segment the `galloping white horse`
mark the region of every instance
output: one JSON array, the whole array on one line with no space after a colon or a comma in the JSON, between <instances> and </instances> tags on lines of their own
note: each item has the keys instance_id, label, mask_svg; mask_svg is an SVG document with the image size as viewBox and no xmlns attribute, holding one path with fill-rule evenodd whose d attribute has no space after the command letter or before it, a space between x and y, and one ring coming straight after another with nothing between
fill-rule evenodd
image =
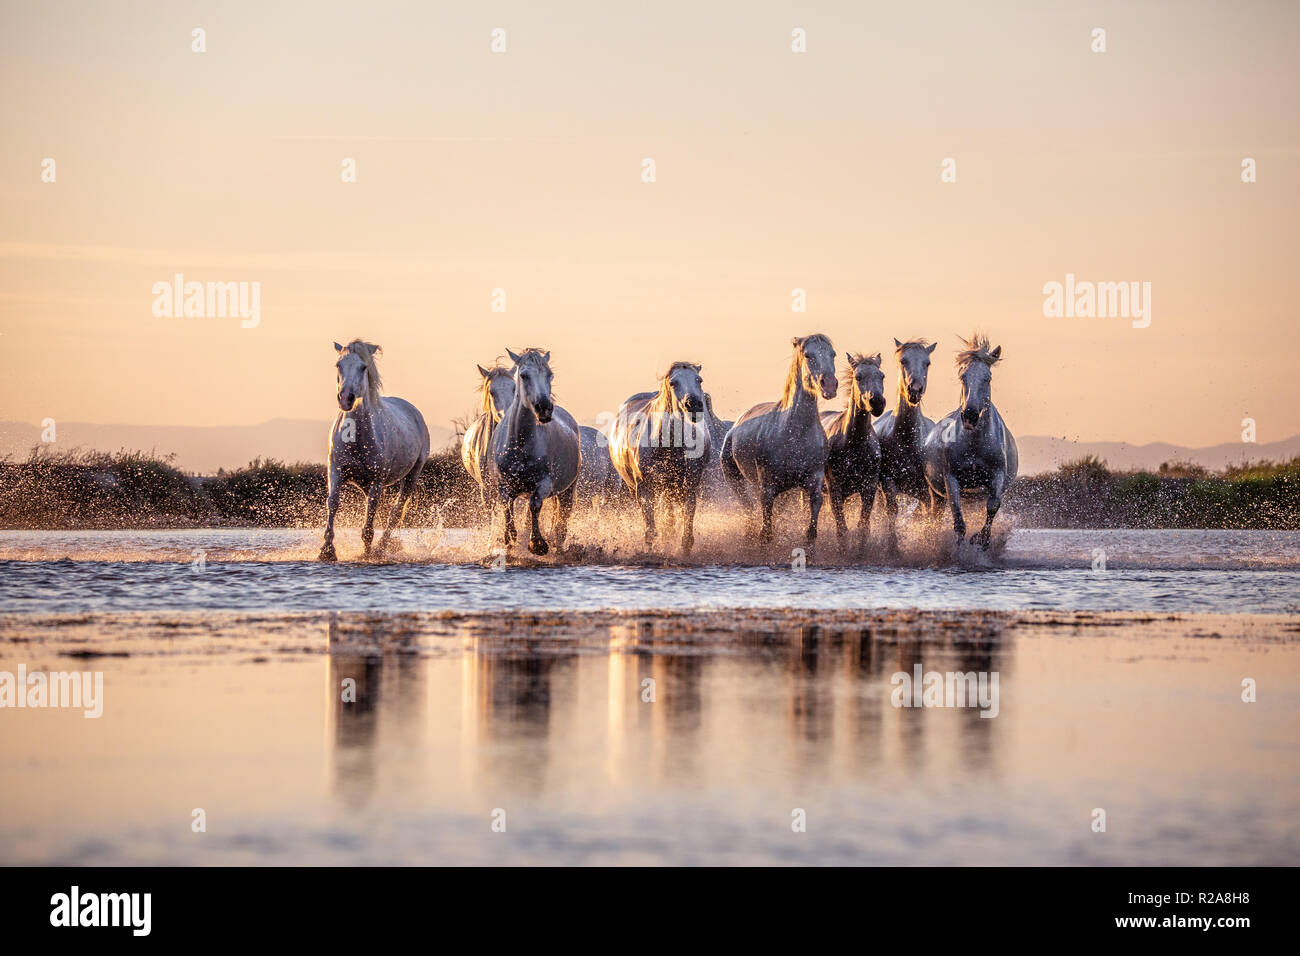
<instances>
[{"instance_id":1,"label":"galloping white horse","mask_svg":"<svg viewBox=\"0 0 1300 956\"><path fill-rule=\"evenodd\" d=\"M822 412L821 419L827 438L826 483L838 535L842 540L848 532L843 512L844 501L858 495L861 503L859 523L860 543L865 542L879 479L881 453L879 440L872 426L872 416L881 414L885 409L884 376L879 352L874 356L845 354L848 364L845 375L851 384L849 399L844 410Z\"/></svg>"},{"instance_id":2,"label":"galloping white horse","mask_svg":"<svg viewBox=\"0 0 1300 956\"><path fill-rule=\"evenodd\" d=\"M527 348L522 354L507 352L514 365L514 396L493 436L493 465L498 499L505 513L504 544L508 548L517 537L513 519L514 500L522 495L529 495L531 526L529 550L541 556L549 552L549 547L540 530L538 517L541 506L547 498L556 497L559 508L554 530L557 548L563 546L581 464L578 423L566 410L554 404L551 393L552 373L549 365L550 353Z\"/></svg>"},{"instance_id":3,"label":"galloping white horse","mask_svg":"<svg viewBox=\"0 0 1300 956\"><path fill-rule=\"evenodd\" d=\"M500 421L514 394L514 380L512 371L495 364L490 370L477 365L481 378L480 390L482 405L482 411L466 430L462 442L462 462L467 471L479 486L481 502L486 505L487 477L492 449L492 437L496 424Z\"/></svg>"},{"instance_id":4,"label":"galloping white horse","mask_svg":"<svg viewBox=\"0 0 1300 956\"><path fill-rule=\"evenodd\" d=\"M656 535L655 505L680 505L683 519L682 550L688 554L693 546L693 521L702 481L709 462L711 438L707 421L703 419L707 404L702 390L701 365L676 361L662 378L658 392L642 392L630 397L621 405L611 429L608 452L613 465L640 505L644 517L646 546L652 546Z\"/></svg>"},{"instance_id":5,"label":"galloping white horse","mask_svg":"<svg viewBox=\"0 0 1300 956\"><path fill-rule=\"evenodd\" d=\"M430 452L430 436L422 414L405 399L381 396L381 379L373 356L382 349L357 339L344 346L335 341L338 388L336 397L340 410L329 437L327 519L319 561L335 561L334 524L342 484L352 482L366 494L367 503L362 534L365 556L370 556L376 509L384 487L400 483L399 493L377 549L382 553L401 518Z\"/></svg>"},{"instance_id":6,"label":"galloping white horse","mask_svg":"<svg viewBox=\"0 0 1300 956\"><path fill-rule=\"evenodd\" d=\"M986 519L983 528L970 538L985 549L989 547L992 522L1000 507L1002 496L1016 478L1018 470L1018 449L1013 436L991 400L991 368L1001 359L1001 346L990 350L988 338L975 333L957 354L958 375L962 385L960 406L936 424L925 445L926 477L931 491L937 500L947 498L950 504L956 536L960 542L966 529L961 509L962 491L984 490L987 494Z\"/></svg>"},{"instance_id":7,"label":"galloping white horse","mask_svg":"<svg viewBox=\"0 0 1300 956\"><path fill-rule=\"evenodd\" d=\"M920 403L927 385L930 356L936 346L920 340L901 342L895 338L896 354L900 368L897 410L878 418L874 426L881 445L880 482L885 498L889 527L888 546L891 552L897 550L896 524L898 491L902 491L924 504L930 501L922 448L934 424L921 413Z\"/></svg>"},{"instance_id":8,"label":"galloping white horse","mask_svg":"<svg viewBox=\"0 0 1300 956\"><path fill-rule=\"evenodd\" d=\"M815 334L792 339L793 355L783 395L779 402L756 405L739 418L725 437L721 454L721 465L737 496L750 509L753 505L748 486L757 487L761 512L761 540L766 544L772 539L772 512L775 498L784 491L800 488L808 494L811 518L805 534L809 546L815 541L819 513L823 498L826 439L818 414L818 393L825 399L834 398L838 390L832 342L823 334Z\"/></svg>"}]
</instances>

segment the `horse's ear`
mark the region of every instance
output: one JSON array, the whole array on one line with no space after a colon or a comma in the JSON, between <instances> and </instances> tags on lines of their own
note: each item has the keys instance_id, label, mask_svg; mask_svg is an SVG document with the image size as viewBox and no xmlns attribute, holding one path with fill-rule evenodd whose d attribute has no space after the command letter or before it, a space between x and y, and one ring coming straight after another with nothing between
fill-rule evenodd
<instances>
[{"instance_id":1,"label":"horse's ear","mask_svg":"<svg viewBox=\"0 0 1300 956\"><path fill-rule=\"evenodd\" d=\"M697 374L702 372L702 364L695 364L693 367Z\"/></svg>"},{"instance_id":2,"label":"horse's ear","mask_svg":"<svg viewBox=\"0 0 1300 956\"><path fill-rule=\"evenodd\" d=\"M882 353L877 352L874 357L868 360L874 365L879 366L882 364Z\"/></svg>"},{"instance_id":3,"label":"horse's ear","mask_svg":"<svg viewBox=\"0 0 1300 956\"><path fill-rule=\"evenodd\" d=\"M895 337L893 340L896 347L896 348L900 348L902 347L902 343Z\"/></svg>"},{"instance_id":4,"label":"horse's ear","mask_svg":"<svg viewBox=\"0 0 1300 956\"><path fill-rule=\"evenodd\" d=\"M990 353L991 358L996 362L1000 359L1001 353L1001 346L999 345L993 349Z\"/></svg>"},{"instance_id":5,"label":"horse's ear","mask_svg":"<svg viewBox=\"0 0 1300 956\"><path fill-rule=\"evenodd\" d=\"M544 361L549 363L551 355L551 353L548 349L544 356Z\"/></svg>"},{"instance_id":6,"label":"horse's ear","mask_svg":"<svg viewBox=\"0 0 1300 956\"><path fill-rule=\"evenodd\" d=\"M932 354L937 346L937 342L930 345L926 348L927 354Z\"/></svg>"},{"instance_id":7,"label":"horse's ear","mask_svg":"<svg viewBox=\"0 0 1300 956\"><path fill-rule=\"evenodd\" d=\"M337 353L343 351L343 346L339 343L336 341L332 343Z\"/></svg>"},{"instance_id":8,"label":"horse's ear","mask_svg":"<svg viewBox=\"0 0 1300 956\"><path fill-rule=\"evenodd\" d=\"M490 372L482 367L480 364L476 366L482 377L486 379L490 376Z\"/></svg>"},{"instance_id":9,"label":"horse's ear","mask_svg":"<svg viewBox=\"0 0 1300 956\"><path fill-rule=\"evenodd\" d=\"M511 361L515 364L518 364L520 360L520 356L519 356L507 348L506 352Z\"/></svg>"},{"instance_id":10,"label":"horse's ear","mask_svg":"<svg viewBox=\"0 0 1300 956\"><path fill-rule=\"evenodd\" d=\"M802 339L796 336L791 338L791 343L793 347L797 347L801 345Z\"/></svg>"}]
</instances>

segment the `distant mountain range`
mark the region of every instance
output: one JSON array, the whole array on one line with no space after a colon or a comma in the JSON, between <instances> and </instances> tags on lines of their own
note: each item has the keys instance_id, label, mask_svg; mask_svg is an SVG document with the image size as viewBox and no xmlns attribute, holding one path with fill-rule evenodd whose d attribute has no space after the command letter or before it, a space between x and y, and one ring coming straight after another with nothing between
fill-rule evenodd
<instances>
[{"instance_id":1,"label":"distant mountain range","mask_svg":"<svg viewBox=\"0 0 1300 956\"><path fill-rule=\"evenodd\" d=\"M255 458L274 458L288 463L325 461L329 420L274 419L257 425L196 427L99 424L58 422L55 448L80 448L101 451L136 450L164 455L174 452L176 466L187 472L209 474L246 465ZM1157 469L1162 462L1192 462L1214 470L1246 461L1289 460L1300 455L1300 434L1282 441L1261 444L1227 443L1206 448L1191 448L1163 443L1137 445L1121 442L1091 442L1033 435L1018 438L1022 475L1051 471L1061 464L1090 454L1106 461L1112 470ZM26 423L0 421L0 456L24 457L33 446L41 443L41 427ZM454 438L451 428L430 426L432 449L442 450Z\"/></svg>"}]
</instances>

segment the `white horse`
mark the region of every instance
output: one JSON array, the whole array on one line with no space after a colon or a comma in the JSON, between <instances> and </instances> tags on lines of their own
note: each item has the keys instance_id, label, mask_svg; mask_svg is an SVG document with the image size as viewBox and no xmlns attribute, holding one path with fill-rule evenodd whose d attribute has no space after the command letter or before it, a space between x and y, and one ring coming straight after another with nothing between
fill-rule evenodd
<instances>
[{"instance_id":1,"label":"white horse","mask_svg":"<svg viewBox=\"0 0 1300 956\"><path fill-rule=\"evenodd\" d=\"M897 550L896 524L897 510L897 493L901 491L926 505L930 500L922 448L934 424L922 414L920 404L927 385L930 357L936 346L919 339L901 343L895 338L896 354L900 368L897 409L878 418L874 426L881 445L880 484L885 497L889 528L888 548L892 553Z\"/></svg>"},{"instance_id":2,"label":"white horse","mask_svg":"<svg viewBox=\"0 0 1300 956\"><path fill-rule=\"evenodd\" d=\"M963 341L963 349L957 353L958 374L962 387L959 407L937 423L926 443L926 478L936 501L946 498L950 504L956 536L960 542L966 530L961 508L961 492L981 490L987 494L986 518L983 528L970 538L987 550L990 542L991 526L1000 506L1002 496L1015 480L1018 470L1018 449L1013 436L991 400L991 368L1001 359L1001 346L990 350L988 338L977 333Z\"/></svg>"},{"instance_id":3,"label":"white horse","mask_svg":"<svg viewBox=\"0 0 1300 956\"><path fill-rule=\"evenodd\" d=\"M757 488L761 513L760 539L766 544L772 540L772 505L779 494L791 489L803 489L808 495L811 517L805 534L809 546L815 541L819 513L823 498L826 439L818 414L818 393L825 399L834 398L838 390L832 343L825 335L817 334L792 339L793 355L783 395L779 402L756 405L739 418L724 439L720 463L738 498L751 510L753 506L748 485Z\"/></svg>"},{"instance_id":4,"label":"white horse","mask_svg":"<svg viewBox=\"0 0 1300 956\"><path fill-rule=\"evenodd\" d=\"M383 552L395 527L399 524L430 453L430 436L422 414L405 399L381 396L381 379L373 356L382 349L357 339L345 346L335 342L338 387L336 397L340 411L329 434L327 520L319 561L335 561L334 524L342 484L352 482L366 494L366 510L362 533L365 556L370 556L376 509L384 487L400 483L399 492L377 550Z\"/></svg>"},{"instance_id":5,"label":"white horse","mask_svg":"<svg viewBox=\"0 0 1300 956\"><path fill-rule=\"evenodd\" d=\"M682 550L689 554L693 546L693 521L703 478L709 463L711 438L707 420L702 417L707 410L699 364L675 362L661 379L658 392L642 392L628 398L619 409L610 433L609 454L614 467L639 503L644 516L646 547L652 546L656 537L655 506L679 505L683 517Z\"/></svg>"},{"instance_id":6,"label":"white horse","mask_svg":"<svg viewBox=\"0 0 1300 956\"><path fill-rule=\"evenodd\" d=\"M549 552L549 547L539 528L539 511L546 498L556 497L559 511L554 530L557 547L562 547L567 533L567 522L572 509L581 459L578 423L566 410L554 404L551 393L552 373L549 365L550 353L527 348L522 354L507 352L514 365L514 396L493 436L493 467L498 499L505 513L503 543L508 548L517 538L513 517L514 500L522 495L528 495L531 518L530 551L541 556Z\"/></svg>"},{"instance_id":7,"label":"white horse","mask_svg":"<svg viewBox=\"0 0 1300 956\"><path fill-rule=\"evenodd\" d=\"M496 364L490 370L477 365L481 378L480 387L482 410L475 420L467 428L462 441L462 462L467 471L479 486L481 502L487 506L487 478L492 450L492 435L514 395L514 379L512 371Z\"/></svg>"},{"instance_id":8,"label":"white horse","mask_svg":"<svg viewBox=\"0 0 1300 956\"><path fill-rule=\"evenodd\" d=\"M879 440L872 426L872 416L881 414L885 407L882 355L845 354L848 366L844 373L850 383L850 395L845 408L839 412L829 410L822 413L821 419L827 438L826 483L838 535L842 540L848 532L842 509L845 501L859 495L861 504L859 531L861 539L865 542L879 479L881 453Z\"/></svg>"}]
</instances>

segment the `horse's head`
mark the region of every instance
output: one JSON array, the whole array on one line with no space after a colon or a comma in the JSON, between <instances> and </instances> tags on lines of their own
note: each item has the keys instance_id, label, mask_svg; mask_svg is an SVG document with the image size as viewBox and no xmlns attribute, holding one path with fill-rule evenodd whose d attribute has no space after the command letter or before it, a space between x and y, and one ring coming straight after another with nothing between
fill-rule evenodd
<instances>
[{"instance_id":1,"label":"horse's head","mask_svg":"<svg viewBox=\"0 0 1300 956\"><path fill-rule=\"evenodd\" d=\"M838 383L834 366L835 353L829 338L822 334L813 334L801 338L797 337L791 341L799 360L803 386L805 390L829 400L835 397L838 391Z\"/></svg>"},{"instance_id":2,"label":"horse's head","mask_svg":"<svg viewBox=\"0 0 1300 956\"><path fill-rule=\"evenodd\" d=\"M906 342L900 342L895 337L896 353L901 371L900 392L911 405L919 405L926 389L931 355L937 344L928 344L923 340L913 340Z\"/></svg>"},{"instance_id":3,"label":"horse's head","mask_svg":"<svg viewBox=\"0 0 1300 956\"><path fill-rule=\"evenodd\" d=\"M513 375L510 370L500 366L495 366L490 369L485 369L481 366L477 366L482 378L480 387L483 400L483 411L491 417L493 421L500 421L506 409L512 402L515 388Z\"/></svg>"},{"instance_id":4,"label":"horse's head","mask_svg":"<svg viewBox=\"0 0 1300 956\"><path fill-rule=\"evenodd\" d=\"M856 405L863 411L876 416L883 414L886 403L884 391L884 375L882 367L882 356L879 352L873 356L844 353L849 364L845 374L852 380L851 403Z\"/></svg>"},{"instance_id":5,"label":"horse's head","mask_svg":"<svg viewBox=\"0 0 1300 956\"><path fill-rule=\"evenodd\" d=\"M514 379L516 395L532 409L538 421L544 424L551 421L555 409L551 393L552 373L549 366L550 352L529 348L518 354L506 350L514 366Z\"/></svg>"},{"instance_id":6,"label":"horse's head","mask_svg":"<svg viewBox=\"0 0 1300 956\"><path fill-rule=\"evenodd\" d=\"M959 409L963 429L974 430L991 405L991 369L1001 358L1001 346L990 350L988 337L976 333L968 340L962 340L963 346L956 358L961 389Z\"/></svg>"},{"instance_id":7,"label":"horse's head","mask_svg":"<svg viewBox=\"0 0 1300 956\"><path fill-rule=\"evenodd\" d=\"M334 341L334 346L339 356L336 363L337 377L337 399L340 409L345 412L351 411L358 402L379 388L380 379L373 355L383 350L378 346L357 339L344 346Z\"/></svg>"},{"instance_id":8,"label":"horse's head","mask_svg":"<svg viewBox=\"0 0 1300 956\"><path fill-rule=\"evenodd\" d=\"M693 416L706 411L706 400L702 387L701 366L687 362L675 362L662 379L662 387L667 393L673 407Z\"/></svg>"}]
</instances>

